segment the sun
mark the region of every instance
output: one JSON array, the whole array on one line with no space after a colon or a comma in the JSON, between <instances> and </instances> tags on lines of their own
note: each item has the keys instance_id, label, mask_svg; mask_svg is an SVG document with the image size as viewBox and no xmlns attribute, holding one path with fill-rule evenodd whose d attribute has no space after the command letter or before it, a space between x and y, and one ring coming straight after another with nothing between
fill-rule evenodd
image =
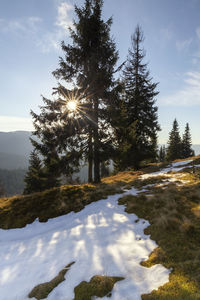
<instances>
[{"instance_id":1,"label":"sun","mask_svg":"<svg viewBox=\"0 0 200 300\"><path fill-rule=\"evenodd\" d=\"M69 111L75 111L77 108L77 102L75 100L71 100L67 102L67 107Z\"/></svg>"}]
</instances>

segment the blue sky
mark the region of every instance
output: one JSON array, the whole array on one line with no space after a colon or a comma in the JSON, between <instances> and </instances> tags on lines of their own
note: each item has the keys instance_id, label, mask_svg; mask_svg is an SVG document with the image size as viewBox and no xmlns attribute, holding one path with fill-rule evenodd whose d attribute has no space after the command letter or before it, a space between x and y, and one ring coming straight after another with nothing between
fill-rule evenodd
<instances>
[{"instance_id":1,"label":"blue sky","mask_svg":"<svg viewBox=\"0 0 200 300\"><path fill-rule=\"evenodd\" d=\"M112 34L116 42L120 57L119 64L125 60L130 46L130 38L138 22L142 27L145 36L144 47L146 51L146 60L149 64L149 68L154 81L159 82L158 89L160 93L157 97L159 120L162 130L159 134L159 143L166 143L174 118L178 120L182 134L187 121L190 125L194 144L200 143L200 133L199 129L200 117L200 0L105 0L103 14L105 19L113 16ZM0 131L31 130L30 108L39 113L38 105L42 105L41 94L47 97L51 97L52 87L56 86L56 81L51 73L58 67L58 57L62 55L60 45L61 39L70 42L69 33L66 29L72 22L74 15L73 4L81 5L84 0L69 0L65 1L55 0L0 0L0 80L1 84L0 105Z\"/></svg>"}]
</instances>

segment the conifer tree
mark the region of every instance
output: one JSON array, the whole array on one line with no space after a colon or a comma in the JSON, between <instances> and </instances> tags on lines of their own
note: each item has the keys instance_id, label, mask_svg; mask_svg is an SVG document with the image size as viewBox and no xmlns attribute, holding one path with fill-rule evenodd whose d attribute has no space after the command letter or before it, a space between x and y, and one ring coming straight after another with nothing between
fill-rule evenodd
<instances>
[{"instance_id":1,"label":"conifer tree","mask_svg":"<svg viewBox=\"0 0 200 300\"><path fill-rule=\"evenodd\" d=\"M24 180L25 184L24 194L28 194L41 191L44 189L43 178L43 173L42 164L40 159L36 151L34 150L33 150L30 155L29 162L29 166Z\"/></svg>"},{"instance_id":2,"label":"conifer tree","mask_svg":"<svg viewBox=\"0 0 200 300\"><path fill-rule=\"evenodd\" d=\"M173 160L182 158L182 145L181 138L180 136L178 123L176 119L175 119L173 123L173 126L171 132L170 131L169 136L167 152L166 156L167 160L171 161Z\"/></svg>"},{"instance_id":3,"label":"conifer tree","mask_svg":"<svg viewBox=\"0 0 200 300\"><path fill-rule=\"evenodd\" d=\"M59 97L53 100L47 99L43 97L44 106L40 107L42 113L37 114L32 111L31 112L33 119L33 124L35 128L31 141L35 149L40 155L42 160L43 170L42 187L45 189L58 186L60 183L61 176L65 176L67 178L71 177L72 173L78 171L80 159L82 154L76 137L76 133L80 125L76 118L68 117L71 113L67 107L67 102ZM56 90L56 94L64 93L62 92L60 86ZM34 140L34 136L38 138Z\"/></svg>"},{"instance_id":4,"label":"conifer tree","mask_svg":"<svg viewBox=\"0 0 200 300\"><path fill-rule=\"evenodd\" d=\"M147 64L143 62L145 55L142 45L144 39L142 29L137 25L135 32L131 38L132 44L123 73L125 90L126 130L127 131L126 138L123 142L126 149L124 153L127 158L124 166L138 169L140 162L145 159L155 159L157 155L157 131L161 129L158 124L157 108L155 105L155 98L158 93L156 90L157 83L153 83L147 68Z\"/></svg>"},{"instance_id":5,"label":"conifer tree","mask_svg":"<svg viewBox=\"0 0 200 300\"><path fill-rule=\"evenodd\" d=\"M166 152L165 147L165 146L161 146L160 148L159 155L159 161L161 162L165 161Z\"/></svg>"},{"instance_id":6,"label":"conifer tree","mask_svg":"<svg viewBox=\"0 0 200 300\"><path fill-rule=\"evenodd\" d=\"M89 181L92 181L92 168L94 162L94 182L100 182L100 168L101 156L110 149L110 140L107 119L108 119L106 111L111 97L111 91L114 84L114 68L118 58L118 54L115 48L115 44L110 35L110 29L112 22L112 18L105 22L102 19L102 12L103 0L85 0L84 6L79 8L75 5L75 11L77 19L74 23L74 30L70 29L70 34L73 42L71 46L62 42L62 49L64 53L64 58L60 58L59 67L53 74L59 80L65 81L67 83L74 83L85 96L88 106L88 123L85 129L85 145L89 166Z\"/></svg>"},{"instance_id":7,"label":"conifer tree","mask_svg":"<svg viewBox=\"0 0 200 300\"><path fill-rule=\"evenodd\" d=\"M115 150L113 154L114 164L114 168L116 172L122 171L131 166L130 158L129 153L131 149L132 145L134 145L135 141L135 127L133 122L133 124L129 124L127 116L127 108L125 102L125 97L124 93L120 89L116 95L112 111L112 125L114 133L115 138L114 143Z\"/></svg>"},{"instance_id":8,"label":"conifer tree","mask_svg":"<svg viewBox=\"0 0 200 300\"><path fill-rule=\"evenodd\" d=\"M159 152L159 161L162 162L163 160L163 147L161 145Z\"/></svg>"},{"instance_id":9,"label":"conifer tree","mask_svg":"<svg viewBox=\"0 0 200 300\"><path fill-rule=\"evenodd\" d=\"M104 161L102 162L101 163L101 177L105 177L109 176L109 162Z\"/></svg>"},{"instance_id":10,"label":"conifer tree","mask_svg":"<svg viewBox=\"0 0 200 300\"><path fill-rule=\"evenodd\" d=\"M192 147L192 144L190 130L189 125L190 124L186 123L185 131L183 135L182 142L182 158L187 158L194 155L194 152L191 147Z\"/></svg>"},{"instance_id":11,"label":"conifer tree","mask_svg":"<svg viewBox=\"0 0 200 300\"><path fill-rule=\"evenodd\" d=\"M0 180L0 197L6 196L5 195L5 190L2 182Z\"/></svg>"}]
</instances>

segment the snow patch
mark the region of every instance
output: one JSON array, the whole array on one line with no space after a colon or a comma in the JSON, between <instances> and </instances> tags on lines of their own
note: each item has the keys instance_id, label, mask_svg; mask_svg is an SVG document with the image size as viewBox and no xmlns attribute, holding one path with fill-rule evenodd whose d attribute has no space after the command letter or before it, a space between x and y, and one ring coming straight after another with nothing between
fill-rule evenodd
<instances>
[{"instance_id":1,"label":"snow patch","mask_svg":"<svg viewBox=\"0 0 200 300\"><path fill-rule=\"evenodd\" d=\"M54 289L49 295L47 299L52 300L72 300L74 297L74 287L84 280L88 281L95 275L121 276L126 279L116 283L111 298L104 297L103 299L126 300L137 300L141 299L141 294L150 292L167 282L168 282L170 270L165 269L162 265L156 265L150 268L146 268L140 265L140 262L147 259L150 253L157 247L156 243L149 238L149 236L144 234L144 229L149 226L149 222L140 218L137 223L138 217L134 214L127 214L124 210L124 206L118 204L118 200L120 196L130 194L135 195L139 192L135 189L130 189L127 193L110 196L106 199L91 204L87 206L81 211L77 213L71 212L70 214L53 219L51 219L46 223L39 223L38 220L22 229L0 230L0 287L2 300L28 300L27 296L32 289L37 285L51 280L68 264L75 260L75 263L66 275L66 280Z\"/></svg>"},{"instance_id":2,"label":"snow patch","mask_svg":"<svg viewBox=\"0 0 200 300\"><path fill-rule=\"evenodd\" d=\"M174 171L178 172L179 171L185 168L186 166L186 165L192 162L194 160L186 160L188 161L183 161L172 163L170 166L159 171L147 174L144 174L140 176L140 180L141 178L142 180L154 177L161 176L165 175L165 177L167 173ZM194 167L190 165L191 166L187 166L188 167ZM196 165L196 167L200 166L200 165ZM169 176L171 176L170 174ZM178 167L180 168L177 168Z\"/></svg>"}]
</instances>

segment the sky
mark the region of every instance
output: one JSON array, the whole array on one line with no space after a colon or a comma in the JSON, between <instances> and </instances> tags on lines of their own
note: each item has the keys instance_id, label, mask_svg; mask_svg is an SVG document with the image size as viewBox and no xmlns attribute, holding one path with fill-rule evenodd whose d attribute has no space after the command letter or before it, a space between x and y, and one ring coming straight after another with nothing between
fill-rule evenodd
<instances>
[{"instance_id":1,"label":"sky","mask_svg":"<svg viewBox=\"0 0 200 300\"><path fill-rule=\"evenodd\" d=\"M113 17L112 34L119 52L119 57L118 65L125 61L131 44L131 37L138 23L144 31L145 40L143 45L146 52L145 62L148 62L148 67L154 82L159 82L158 87L159 93L156 104L158 108L159 123L162 130L159 134L158 143L163 144L167 142L169 132L172 127L173 120L177 118L181 134L183 133L186 123L190 125L193 144L200 144L200 133L199 128L200 118L200 0L104 0L103 15L104 20ZM64 56L59 45L63 39L67 44L72 42L69 36L68 26L72 25L73 18L75 18L74 9L74 3L78 6L83 4L84 0L16 0L0 0L0 81L1 85L0 102L0 131L32 130L32 124L30 110L39 112L39 107L42 103L41 95L51 98L52 88L58 85L52 73L58 66L59 56Z\"/></svg>"}]
</instances>

